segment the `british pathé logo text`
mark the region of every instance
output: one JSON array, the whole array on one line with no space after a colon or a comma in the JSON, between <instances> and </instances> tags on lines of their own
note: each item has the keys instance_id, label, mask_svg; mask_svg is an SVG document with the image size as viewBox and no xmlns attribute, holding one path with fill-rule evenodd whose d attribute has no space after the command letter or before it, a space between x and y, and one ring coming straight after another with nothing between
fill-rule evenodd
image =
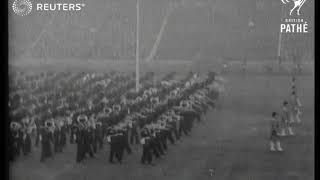
<instances>
[{"instance_id":1,"label":"british path\u00e9 logo text","mask_svg":"<svg viewBox=\"0 0 320 180\"><path fill-rule=\"evenodd\" d=\"M293 6L294 5L292 9L291 9L289 14L290 14L291 17L293 11L296 10L298 16L299 14L300 16L300 10L303 5L306 1L307 0L281 0L283 4L290 4L290 2L293 2Z\"/></svg>"},{"instance_id":2,"label":"british path\u00e9 logo text","mask_svg":"<svg viewBox=\"0 0 320 180\"><path fill-rule=\"evenodd\" d=\"M300 12L301 7L305 4L306 0L281 0L282 4L283 2L282 11L282 21L280 27L280 32L283 33L308 33L308 22L304 19L300 17L301 13ZM293 6L288 8L290 8L290 11L287 10L286 5L291 5L289 4L293 4ZM286 16L286 15L289 11L289 17Z\"/></svg>"},{"instance_id":3,"label":"british path\u00e9 logo text","mask_svg":"<svg viewBox=\"0 0 320 180\"><path fill-rule=\"evenodd\" d=\"M302 19L286 19L283 21L285 22L280 25L280 32L283 33L308 33L308 23Z\"/></svg>"},{"instance_id":4,"label":"british path\u00e9 logo text","mask_svg":"<svg viewBox=\"0 0 320 180\"><path fill-rule=\"evenodd\" d=\"M86 5L87 4L81 3L37 3L35 7L35 11L81 11ZM32 10L32 4L30 0L14 0L13 4L12 5L13 10L17 15L24 16L30 14Z\"/></svg>"}]
</instances>

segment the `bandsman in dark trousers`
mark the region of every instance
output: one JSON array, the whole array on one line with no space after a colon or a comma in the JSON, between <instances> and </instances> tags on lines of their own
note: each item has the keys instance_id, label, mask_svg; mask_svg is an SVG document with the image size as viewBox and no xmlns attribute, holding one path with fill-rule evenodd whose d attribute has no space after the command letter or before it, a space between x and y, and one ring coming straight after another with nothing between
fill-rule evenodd
<instances>
[{"instance_id":1,"label":"bandsman in dark trousers","mask_svg":"<svg viewBox=\"0 0 320 180\"><path fill-rule=\"evenodd\" d=\"M86 157L86 154L89 154L93 159L94 155L94 151L93 142L94 144L93 138L94 140L93 134L94 130L93 132L92 126L91 128L90 125L86 124L85 126L83 138L84 138L84 157Z\"/></svg>"},{"instance_id":2,"label":"bandsman in dark trousers","mask_svg":"<svg viewBox=\"0 0 320 180\"><path fill-rule=\"evenodd\" d=\"M129 123L130 133L130 144L139 144L139 140L138 129L139 128L137 123L134 119Z\"/></svg>"},{"instance_id":3,"label":"bandsman in dark trousers","mask_svg":"<svg viewBox=\"0 0 320 180\"><path fill-rule=\"evenodd\" d=\"M122 129L123 136L122 137L122 142L124 150L126 150L128 154L131 154L132 152L129 142L129 138L128 136L129 130L129 126L127 125L123 125L124 127Z\"/></svg>"},{"instance_id":4,"label":"bandsman in dark trousers","mask_svg":"<svg viewBox=\"0 0 320 180\"><path fill-rule=\"evenodd\" d=\"M43 130L41 132L43 133L40 136L40 140L42 147L42 149L40 161L42 162L46 161L44 160L50 157L53 157L52 145L54 140L53 139L53 130L54 132L53 126L54 126L52 121L46 121Z\"/></svg>"},{"instance_id":5,"label":"bandsman in dark trousers","mask_svg":"<svg viewBox=\"0 0 320 180\"><path fill-rule=\"evenodd\" d=\"M170 116L172 117L169 120L169 122L172 128L176 140L180 140L180 136L181 136L179 132L180 121L182 117L175 114L174 111L173 111Z\"/></svg>"},{"instance_id":6,"label":"bandsman in dark trousers","mask_svg":"<svg viewBox=\"0 0 320 180\"><path fill-rule=\"evenodd\" d=\"M91 115L91 116L90 120L88 124L89 128L88 128L90 132L89 133L90 137L91 135L90 140L91 148L94 154L97 153L98 147L98 143L97 138L98 140L96 133L96 126L97 128L96 120L94 116L95 115Z\"/></svg>"},{"instance_id":7,"label":"bandsman in dark trousers","mask_svg":"<svg viewBox=\"0 0 320 180\"><path fill-rule=\"evenodd\" d=\"M76 162L78 163L82 162L85 158L86 150L86 137L85 139L86 133L86 127L85 123L88 121L87 116L83 115L79 115L77 118L77 134L73 137L76 139L74 139L77 144L77 149Z\"/></svg>"},{"instance_id":8,"label":"bandsman in dark trousers","mask_svg":"<svg viewBox=\"0 0 320 180\"><path fill-rule=\"evenodd\" d=\"M23 154L26 155L30 154L31 152L31 148L32 144L31 139L31 129L27 127L24 131L23 134Z\"/></svg>"},{"instance_id":9,"label":"bandsman in dark trousers","mask_svg":"<svg viewBox=\"0 0 320 180\"><path fill-rule=\"evenodd\" d=\"M82 162L82 161L84 158L85 150L84 145L85 147L84 142L84 129L83 124L79 124L78 127L78 129L74 132L77 134L74 134L74 141L75 141L77 145L76 162L78 163Z\"/></svg>"},{"instance_id":10,"label":"bandsman in dark trousers","mask_svg":"<svg viewBox=\"0 0 320 180\"><path fill-rule=\"evenodd\" d=\"M102 123L98 121L96 124L95 135L95 143L96 143L99 150L102 150L103 146L103 136Z\"/></svg>"},{"instance_id":11,"label":"bandsman in dark trousers","mask_svg":"<svg viewBox=\"0 0 320 180\"><path fill-rule=\"evenodd\" d=\"M70 140L70 144L75 144L76 143L76 139L74 138L76 138L76 134L77 134L79 129L76 124L72 124L74 125L71 125Z\"/></svg>"},{"instance_id":12,"label":"bandsman in dark trousers","mask_svg":"<svg viewBox=\"0 0 320 180\"><path fill-rule=\"evenodd\" d=\"M20 148L19 146L19 142L20 138L19 137L20 133L19 133L21 126L18 122L11 122L10 125L10 132L9 151L10 155L9 159L12 161L14 161L19 155Z\"/></svg>"},{"instance_id":13,"label":"bandsman in dark trousers","mask_svg":"<svg viewBox=\"0 0 320 180\"><path fill-rule=\"evenodd\" d=\"M167 133L166 131L164 122L160 122L162 123L158 124L158 128L157 126L158 130L159 134L158 134L160 138L159 137L161 148L162 146L163 150L165 155L168 149L167 142Z\"/></svg>"},{"instance_id":14,"label":"bandsman in dark trousers","mask_svg":"<svg viewBox=\"0 0 320 180\"><path fill-rule=\"evenodd\" d=\"M61 129L60 132L61 133L60 138L60 144L59 142L60 146L62 152L63 148L65 148L67 143L67 125L62 122L60 122Z\"/></svg>"},{"instance_id":15,"label":"bandsman in dark trousers","mask_svg":"<svg viewBox=\"0 0 320 180\"><path fill-rule=\"evenodd\" d=\"M125 147L124 136L123 131L120 127L120 129L117 129L116 133L117 133L115 137L116 137L116 156L118 160L118 161L121 165L122 161Z\"/></svg>"},{"instance_id":16,"label":"bandsman in dark trousers","mask_svg":"<svg viewBox=\"0 0 320 180\"><path fill-rule=\"evenodd\" d=\"M57 122L55 125L54 133L53 131L54 141L54 151L55 153L59 153L62 152L62 149L60 145L61 141L60 142L61 137L61 133L60 126Z\"/></svg>"},{"instance_id":17,"label":"bandsman in dark trousers","mask_svg":"<svg viewBox=\"0 0 320 180\"><path fill-rule=\"evenodd\" d=\"M31 141L31 136L32 130L30 125L30 121L29 117L27 117L23 119L22 122L23 125L21 130L22 136L21 143L22 141L22 150L24 155L28 155L31 151L32 142Z\"/></svg>"},{"instance_id":18,"label":"bandsman in dark trousers","mask_svg":"<svg viewBox=\"0 0 320 180\"><path fill-rule=\"evenodd\" d=\"M180 126L179 125L179 129L178 133L179 131L179 136L183 135L182 134L182 133L187 136L188 136L187 126L186 119L183 113L182 112L178 114L181 115L182 118L181 119L179 124Z\"/></svg>"},{"instance_id":19,"label":"bandsman in dark trousers","mask_svg":"<svg viewBox=\"0 0 320 180\"><path fill-rule=\"evenodd\" d=\"M111 128L109 132L107 132L107 141L110 145L109 157L109 161L110 163L114 163L113 160L113 159L115 155L116 148L115 147L115 137L114 139L115 131L112 129Z\"/></svg>"},{"instance_id":20,"label":"bandsman in dark trousers","mask_svg":"<svg viewBox=\"0 0 320 180\"><path fill-rule=\"evenodd\" d=\"M107 140L110 144L109 163L114 163L113 159L115 156L120 164L122 160L121 151L121 145L118 132L114 129L111 129L108 136L107 135Z\"/></svg>"},{"instance_id":21,"label":"bandsman in dark trousers","mask_svg":"<svg viewBox=\"0 0 320 180\"><path fill-rule=\"evenodd\" d=\"M141 160L141 163L144 164L147 162L148 164L152 165L152 154L151 150L152 152L150 145L150 137L147 132L148 131L144 130L141 133L141 137L142 137L140 141L141 145L142 145L143 149Z\"/></svg>"},{"instance_id":22,"label":"bandsman in dark trousers","mask_svg":"<svg viewBox=\"0 0 320 180\"><path fill-rule=\"evenodd\" d=\"M39 138L41 134L40 129L40 125L39 121L35 121L37 129L36 127L36 134L35 147L38 147L39 145Z\"/></svg>"},{"instance_id":23,"label":"bandsman in dark trousers","mask_svg":"<svg viewBox=\"0 0 320 180\"><path fill-rule=\"evenodd\" d=\"M172 135L174 132L174 128L170 123L169 118L168 120L168 124L167 122L164 128L165 135L166 139L168 139L171 144L175 144L175 141Z\"/></svg>"},{"instance_id":24,"label":"bandsman in dark trousers","mask_svg":"<svg viewBox=\"0 0 320 180\"><path fill-rule=\"evenodd\" d=\"M160 139L159 132L158 130L154 129L154 127L148 128L150 130L148 130L150 134L149 137L150 138L149 141L150 147L152 151L152 152L156 158L159 158L165 154L163 148L160 143Z\"/></svg>"}]
</instances>

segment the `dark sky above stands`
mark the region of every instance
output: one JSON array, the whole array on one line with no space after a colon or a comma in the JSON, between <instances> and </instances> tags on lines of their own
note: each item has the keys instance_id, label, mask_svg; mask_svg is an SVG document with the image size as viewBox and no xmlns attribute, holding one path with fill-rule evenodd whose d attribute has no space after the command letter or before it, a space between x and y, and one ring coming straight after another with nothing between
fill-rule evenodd
<instances>
[{"instance_id":1,"label":"dark sky above stands","mask_svg":"<svg viewBox=\"0 0 320 180\"><path fill-rule=\"evenodd\" d=\"M240 58L245 56L244 52L248 52L250 59L267 59L275 57L277 52L278 34L280 27L280 13L282 4L280 0L219 0L215 3L209 0L185 0L185 6L177 8L170 16L159 46L156 58L165 60L176 59L191 60L195 58L206 59L213 57ZM86 7L80 12L58 12L51 25L47 25L55 12L38 12L33 10L28 16L22 17L14 14L11 7L13 0L9 0L9 36L10 58L14 59L22 54L27 56L65 58L71 57L112 59L117 56L123 59L134 59L135 49L136 8L134 0L92 0L88 1L72 0L32 0L35 9L35 3L52 3L56 2L71 3L77 3L86 2ZM170 0L141 0L141 57L148 56L159 32ZM296 36L284 35L285 44L284 48L289 50L302 48L307 53L313 53L313 34L314 0L307 0L300 10L302 18L308 21L310 33ZM248 34L248 24L250 18L255 23L255 27ZM213 25L210 14L213 6L216 6ZM32 46L45 27L46 31L32 49ZM294 3L292 3L287 6L287 14Z\"/></svg>"}]
</instances>

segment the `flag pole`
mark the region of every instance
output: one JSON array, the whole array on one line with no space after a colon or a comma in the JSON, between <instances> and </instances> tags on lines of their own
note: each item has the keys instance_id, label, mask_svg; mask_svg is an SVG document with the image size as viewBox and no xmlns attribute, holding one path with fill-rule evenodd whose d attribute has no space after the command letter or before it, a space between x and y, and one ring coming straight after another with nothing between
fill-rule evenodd
<instances>
[{"instance_id":1,"label":"flag pole","mask_svg":"<svg viewBox=\"0 0 320 180\"><path fill-rule=\"evenodd\" d=\"M136 73L136 90L138 93L139 89L139 12L140 0L137 0L136 3L136 71L135 69Z\"/></svg>"},{"instance_id":2,"label":"flag pole","mask_svg":"<svg viewBox=\"0 0 320 180\"><path fill-rule=\"evenodd\" d=\"M281 65L281 52L282 38L282 34L280 29L279 32L278 45L277 54L279 65L279 69ZM282 6L281 9L281 18L280 16L281 21L283 20L284 6Z\"/></svg>"}]
</instances>

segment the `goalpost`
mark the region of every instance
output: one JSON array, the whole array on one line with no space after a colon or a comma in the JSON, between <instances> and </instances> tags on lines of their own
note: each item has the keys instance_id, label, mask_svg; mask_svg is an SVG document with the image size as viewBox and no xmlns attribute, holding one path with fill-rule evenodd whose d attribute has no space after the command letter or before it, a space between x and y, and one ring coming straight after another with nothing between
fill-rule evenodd
<instances>
[{"instance_id":1,"label":"goalpost","mask_svg":"<svg viewBox=\"0 0 320 180\"><path fill-rule=\"evenodd\" d=\"M161 26L160 30L158 34L155 42L151 50L149 55L146 59L146 62L150 62L154 60L153 59L156 54L162 37L169 18L171 13L173 12L174 8L175 8L173 4L170 4L170 5L165 16Z\"/></svg>"},{"instance_id":2,"label":"goalpost","mask_svg":"<svg viewBox=\"0 0 320 180\"><path fill-rule=\"evenodd\" d=\"M47 30L47 29L53 22L58 13L58 12L58 11L54 13L56 14L53 14L50 20L41 31L29 48L27 46L26 49L24 52L25 53L22 53L21 57L22 57L32 50L38 43L43 35Z\"/></svg>"}]
</instances>

